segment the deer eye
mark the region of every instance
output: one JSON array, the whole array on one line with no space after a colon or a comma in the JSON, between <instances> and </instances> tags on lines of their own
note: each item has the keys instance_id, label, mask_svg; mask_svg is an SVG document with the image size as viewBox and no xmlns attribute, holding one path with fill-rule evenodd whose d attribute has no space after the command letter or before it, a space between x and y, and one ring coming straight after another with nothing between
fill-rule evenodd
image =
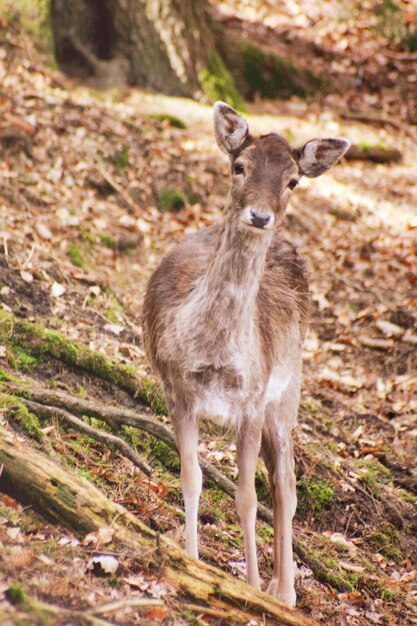
<instances>
[{"instance_id":1,"label":"deer eye","mask_svg":"<svg viewBox=\"0 0 417 626\"><path fill-rule=\"evenodd\" d=\"M292 190L297 186L299 181L297 179L293 178L289 181L288 186L288 187L291 191Z\"/></svg>"},{"instance_id":2,"label":"deer eye","mask_svg":"<svg viewBox=\"0 0 417 626\"><path fill-rule=\"evenodd\" d=\"M237 162L233 164L232 170L234 174L243 174L244 172L244 167L242 163Z\"/></svg>"}]
</instances>

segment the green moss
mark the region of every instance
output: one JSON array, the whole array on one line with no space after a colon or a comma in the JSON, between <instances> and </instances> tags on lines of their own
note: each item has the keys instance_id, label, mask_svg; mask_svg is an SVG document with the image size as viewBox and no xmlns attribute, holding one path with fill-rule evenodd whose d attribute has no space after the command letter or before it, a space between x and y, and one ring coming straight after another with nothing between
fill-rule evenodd
<instances>
[{"instance_id":1,"label":"green moss","mask_svg":"<svg viewBox=\"0 0 417 626\"><path fill-rule=\"evenodd\" d=\"M74 266L79 267L86 270L87 264L83 255L77 244L75 242L71 242L68 247L67 254L71 262Z\"/></svg>"},{"instance_id":2,"label":"green moss","mask_svg":"<svg viewBox=\"0 0 417 626\"><path fill-rule=\"evenodd\" d=\"M44 441L44 436L39 421L36 415L29 411L22 401L18 396L10 394L0 394L0 408L4 409L6 415L11 416L15 419L17 419L22 430L23 430L30 435L34 436L38 441Z\"/></svg>"},{"instance_id":3,"label":"green moss","mask_svg":"<svg viewBox=\"0 0 417 626\"><path fill-rule=\"evenodd\" d=\"M10 364L13 368L18 370L22 372L27 372L31 370L38 360L32 355L28 354L23 348L18 345L12 343L10 344L11 350L8 354Z\"/></svg>"},{"instance_id":4,"label":"green moss","mask_svg":"<svg viewBox=\"0 0 417 626\"><path fill-rule=\"evenodd\" d=\"M78 383L77 383L76 387L69 387L69 392L81 399L86 399L88 398L88 394L86 390L83 386Z\"/></svg>"},{"instance_id":5,"label":"green moss","mask_svg":"<svg viewBox=\"0 0 417 626\"><path fill-rule=\"evenodd\" d=\"M13 583L6 589L5 594L9 602L14 605L23 605L26 601L26 596L21 586L17 583Z\"/></svg>"},{"instance_id":6,"label":"green moss","mask_svg":"<svg viewBox=\"0 0 417 626\"><path fill-rule=\"evenodd\" d=\"M322 78L317 77L307 70L301 70L285 59L275 54L266 53L250 44L243 44L242 53L244 67L243 74L248 97L252 98L257 94L266 98L288 98L294 95L305 98L319 88L324 89L325 83Z\"/></svg>"},{"instance_id":7,"label":"green moss","mask_svg":"<svg viewBox=\"0 0 417 626\"><path fill-rule=\"evenodd\" d=\"M113 307L107 307L104 312L104 315L109 322L113 324L120 324L120 321Z\"/></svg>"},{"instance_id":8,"label":"green moss","mask_svg":"<svg viewBox=\"0 0 417 626\"><path fill-rule=\"evenodd\" d=\"M382 599L390 602L394 599L395 595L392 590L388 589L383 582L377 579L369 580L367 585L370 590L378 597Z\"/></svg>"},{"instance_id":9,"label":"green moss","mask_svg":"<svg viewBox=\"0 0 417 626\"><path fill-rule=\"evenodd\" d=\"M383 144L379 143L371 143L367 141L362 141L357 144L361 151L365 152L366 153L373 149L383 151L390 150L390 148Z\"/></svg>"},{"instance_id":10,"label":"green moss","mask_svg":"<svg viewBox=\"0 0 417 626\"><path fill-rule=\"evenodd\" d=\"M330 440L325 442L326 447L332 452L337 453L339 448L337 442L332 440Z\"/></svg>"},{"instance_id":11,"label":"green moss","mask_svg":"<svg viewBox=\"0 0 417 626\"><path fill-rule=\"evenodd\" d=\"M111 235L103 234L98 234L96 238L104 245L109 248L113 250L128 252L130 250L136 247L136 243L132 240L131 242L126 241L122 241Z\"/></svg>"},{"instance_id":12,"label":"green moss","mask_svg":"<svg viewBox=\"0 0 417 626\"><path fill-rule=\"evenodd\" d=\"M113 164L116 171L119 175L123 173L124 169L129 165L129 148L128 144L123 143L120 148L115 151L113 155L109 157L110 162Z\"/></svg>"},{"instance_id":13,"label":"green moss","mask_svg":"<svg viewBox=\"0 0 417 626\"><path fill-rule=\"evenodd\" d=\"M375 8L375 12L377 16L377 30L390 41L401 39L405 32L405 26L401 8L397 3L392 0L382 0L382 2L378 3Z\"/></svg>"},{"instance_id":14,"label":"green moss","mask_svg":"<svg viewBox=\"0 0 417 626\"><path fill-rule=\"evenodd\" d=\"M409 24L408 24L402 37L402 42L407 51L414 53L417 52L417 28Z\"/></svg>"},{"instance_id":15,"label":"green moss","mask_svg":"<svg viewBox=\"0 0 417 626\"><path fill-rule=\"evenodd\" d=\"M200 500L199 513L200 520L204 523L215 524L227 518L227 514L230 510L230 501L227 495L216 489L204 489Z\"/></svg>"},{"instance_id":16,"label":"green moss","mask_svg":"<svg viewBox=\"0 0 417 626\"><path fill-rule=\"evenodd\" d=\"M150 118L157 120L161 122L167 122L172 127L180 129L186 129L187 127L184 121L177 117L173 115L165 113L150 115Z\"/></svg>"},{"instance_id":17,"label":"green moss","mask_svg":"<svg viewBox=\"0 0 417 626\"><path fill-rule=\"evenodd\" d=\"M408 503L413 504L417 502L417 496L415 496L408 491L404 489L398 489L397 492L401 500ZM1 375L1 370L0 372L0 377Z\"/></svg>"},{"instance_id":18,"label":"green moss","mask_svg":"<svg viewBox=\"0 0 417 626\"><path fill-rule=\"evenodd\" d=\"M218 100L222 100L238 110L245 111L243 102L237 90L232 76L225 66L219 54L215 52L210 58L206 67L201 70L198 77L201 85L203 96L207 103L212 104Z\"/></svg>"},{"instance_id":19,"label":"green moss","mask_svg":"<svg viewBox=\"0 0 417 626\"><path fill-rule=\"evenodd\" d=\"M376 498L381 498L381 486L390 483L392 479L392 476L390 470L377 461L372 459L360 458L355 461L354 464L356 470L359 475L361 482L365 484L372 495Z\"/></svg>"},{"instance_id":20,"label":"green moss","mask_svg":"<svg viewBox=\"0 0 417 626\"><path fill-rule=\"evenodd\" d=\"M270 507L272 503L271 500L270 489L268 473L262 461L258 461L255 477L255 486L258 498L260 501L268 503Z\"/></svg>"},{"instance_id":21,"label":"green moss","mask_svg":"<svg viewBox=\"0 0 417 626\"><path fill-rule=\"evenodd\" d=\"M53 41L49 0L0 0L0 16L4 17L10 21L18 22L29 35L35 36L37 43L41 49L46 50L52 55L52 41Z\"/></svg>"},{"instance_id":22,"label":"green moss","mask_svg":"<svg viewBox=\"0 0 417 626\"><path fill-rule=\"evenodd\" d=\"M140 450L143 456L151 460L152 464L158 467L163 472L167 471L171 474L179 473L180 467L180 463L179 458L176 452L162 441L150 435L135 428L123 426L122 430L124 438L131 446Z\"/></svg>"},{"instance_id":23,"label":"green moss","mask_svg":"<svg viewBox=\"0 0 417 626\"><path fill-rule=\"evenodd\" d=\"M315 519L317 521L320 517L321 513L324 509L329 507L332 502L334 495L334 487L330 484L320 479L313 480L312 478L304 477L297 484L298 507L297 508L300 514L304 517Z\"/></svg>"},{"instance_id":24,"label":"green moss","mask_svg":"<svg viewBox=\"0 0 417 626\"><path fill-rule=\"evenodd\" d=\"M80 233L84 240L91 246L95 245L97 243L99 239L98 235L97 235L90 231L88 231L84 229L80 229Z\"/></svg>"},{"instance_id":25,"label":"green moss","mask_svg":"<svg viewBox=\"0 0 417 626\"><path fill-rule=\"evenodd\" d=\"M186 203L183 193L180 190L167 188L163 188L159 194L159 205L162 211L177 211L184 207Z\"/></svg>"},{"instance_id":26,"label":"green moss","mask_svg":"<svg viewBox=\"0 0 417 626\"><path fill-rule=\"evenodd\" d=\"M326 553L321 553L317 550L311 551L308 550L305 545L298 541L297 549L297 553L313 572L316 579L321 582L329 585L335 589L342 592L346 591L351 592L355 590L351 582L342 574L336 561L328 558Z\"/></svg>"},{"instance_id":27,"label":"green moss","mask_svg":"<svg viewBox=\"0 0 417 626\"><path fill-rule=\"evenodd\" d=\"M389 523L384 529L385 532L377 531L367 537L367 542L371 549L378 552L388 559L390 559L396 562L401 562L404 558L399 546L399 541L397 532Z\"/></svg>"},{"instance_id":28,"label":"green moss","mask_svg":"<svg viewBox=\"0 0 417 626\"><path fill-rule=\"evenodd\" d=\"M320 407L316 400L315 399L311 397L306 397L308 398L303 398L300 403L300 407L304 409L310 413L312 415L317 415L320 411Z\"/></svg>"},{"instance_id":29,"label":"green moss","mask_svg":"<svg viewBox=\"0 0 417 626\"><path fill-rule=\"evenodd\" d=\"M274 532L272 528L268 526L261 526L257 532L257 536L265 543L268 544L272 542L274 536Z\"/></svg>"},{"instance_id":30,"label":"green moss","mask_svg":"<svg viewBox=\"0 0 417 626\"><path fill-rule=\"evenodd\" d=\"M42 325L17 318L7 311L0 310L0 339L7 344L13 341L15 345L24 346L26 352L33 356L48 360L52 357L73 367L77 367L120 387L124 391L147 402L153 411L160 414L166 414L166 407L158 384L152 379L145 376L139 378L133 366L121 364L101 353L91 350L80 343L65 336L58 332L45 329Z\"/></svg>"},{"instance_id":31,"label":"green moss","mask_svg":"<svg viewBox=\"0 0 417 626\"><path fill-rule=\"evenodd\" d=\"M25 384L25 381L18 377L14 376L2 369L0 369L0 383L3 382L8 382L23 385Z\"/></svg>"}]
</instances>

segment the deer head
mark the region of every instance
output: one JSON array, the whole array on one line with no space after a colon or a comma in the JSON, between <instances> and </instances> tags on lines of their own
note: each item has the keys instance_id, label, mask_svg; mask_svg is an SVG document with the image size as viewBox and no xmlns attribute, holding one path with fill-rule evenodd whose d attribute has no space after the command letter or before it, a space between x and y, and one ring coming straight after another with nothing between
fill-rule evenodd
<instances>
[{"instance_id":1,"label":"deer head","mask_svg":"<svg viewBox=\"0 0 417 626\"><path fill-rule=\"evenodd\" d=\"M230 218L237 223L239 229L255 234L266 233L275 229L281 222L292 191L298 184L301 176L316 177L330 169L349 148L350 144L346 139L313 139L298 149L293 149L284 138L275 133L264 135L256 138L250 135L248 124L244 118L228 105L218 101L214 106L214 124L216 140L220 149L230 156L232 177L231 198L228 209Z\"/></svg>"}]
</instances>

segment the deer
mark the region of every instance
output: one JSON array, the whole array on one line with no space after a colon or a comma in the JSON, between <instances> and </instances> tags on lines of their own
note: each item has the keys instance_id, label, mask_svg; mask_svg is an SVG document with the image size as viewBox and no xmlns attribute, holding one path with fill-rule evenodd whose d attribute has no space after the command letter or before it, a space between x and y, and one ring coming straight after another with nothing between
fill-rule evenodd
<instances>
[{"instance_id":1,"label":"deer","mask_svg":"<svg viewBox=\"0 0 417 626\"><path fill-rule=\"evenodd\" d=\"M143 345L149 361L161 382L180 457L180 479L185 511L185 548L189 555L198 558L198 508L202 485L202 473L198 458L199 421L206 420L231 428L235 437L238 474L235 501L243 532L247 582L260 589L256 544L257 495L255 488L255 475L259 454L263 459L268 473L273 509L274 541L273 549L274 565L268 593L289 606L295 606L296 600L292 539L292 522L296 509L296 481L294 468L293 431L297 421L301 382L302 348L309 317L309 291L305 264L294 247L282 234L282 222L291 194L303 176L314 178L324 173L343 156L350 144L342 138L314 139L294 150L283 137L275 133L252 137L246 119L223 101L214 104L214 133L218 146L230 159L231 187L222 219L187 236L165 255L148 282L143 305Z\"/></svg>"}]
</instances>

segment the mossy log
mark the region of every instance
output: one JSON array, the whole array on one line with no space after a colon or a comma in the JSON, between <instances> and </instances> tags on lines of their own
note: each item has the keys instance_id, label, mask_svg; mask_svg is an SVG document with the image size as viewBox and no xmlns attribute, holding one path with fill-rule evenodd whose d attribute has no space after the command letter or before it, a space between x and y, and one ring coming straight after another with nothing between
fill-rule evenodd
<instances>
[{"instance_id":1,"label":"mossy log","mask_svg":"<svg viewBox=\"0 0 417 626\"><path fill-rule=\"evenodd\" d=\"M352 144L344 156L349 160L361 160L370 161L383 164L392 163L399 163L402 159L402 154L398 149L386 147L381 145L370 145L366 144L362 145L356 144Z\"/></svg>"},{"instance_id":2,"label":"mossy log","mask_svg":"<svg viewBox=\"0 0 417 626\"><path fill-rule=\"evenodd\" d=\"M202 611L207 607L221 611L222 617L236 623L244 623L250 620L260 620L264 623L297 626L313 626L316 622L294 610L287 608L271 597L224 572L190 557L171 540L151 530L123 507L110 501L94 486L87 481L66 471L56 462L23 444L10 432L2 431L0 435L0 465L3 469L0 481L1 489L23 503L28 504L45 517L59 523L79 535L95 531L104 526L111 526L114 531L115 543L129 549L130 553L143 568L162 578L174 587L180 594L198 605Z\"/></svg>"}]
</instances>

